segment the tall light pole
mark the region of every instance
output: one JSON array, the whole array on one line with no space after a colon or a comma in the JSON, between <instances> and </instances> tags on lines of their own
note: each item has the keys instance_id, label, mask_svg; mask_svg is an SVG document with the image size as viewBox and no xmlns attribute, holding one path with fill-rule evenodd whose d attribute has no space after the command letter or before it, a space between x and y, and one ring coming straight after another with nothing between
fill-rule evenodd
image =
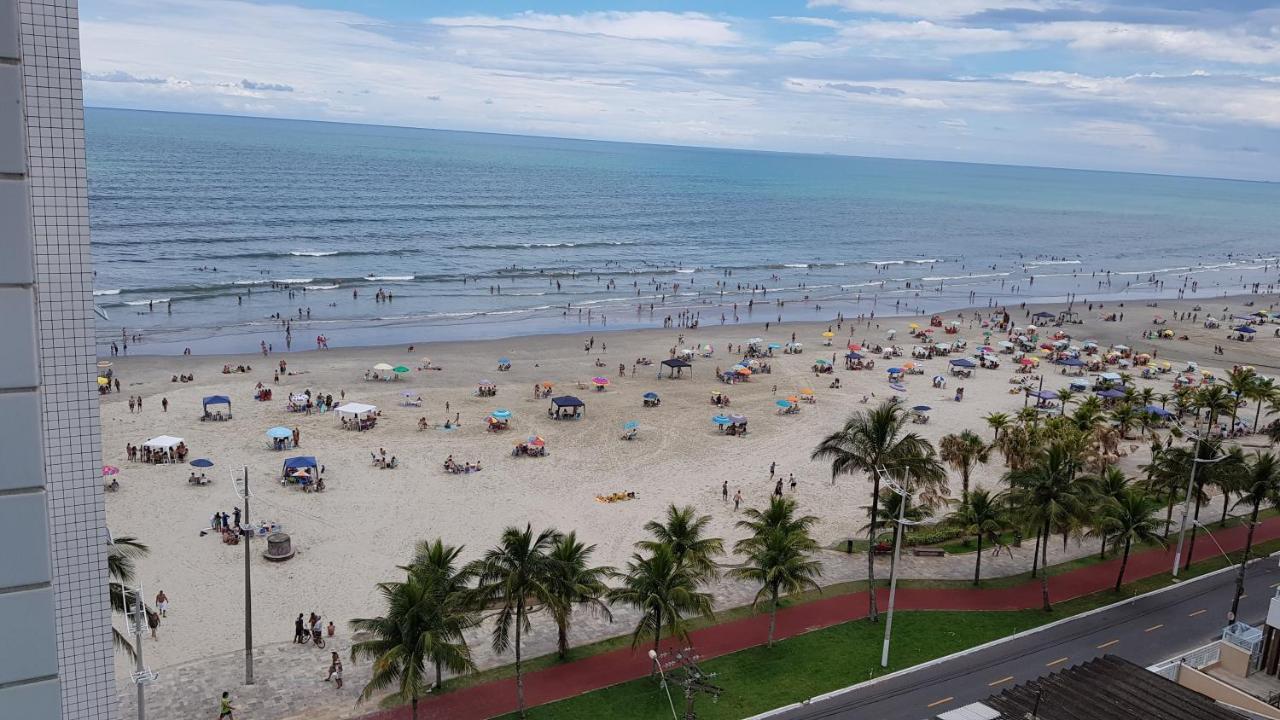
<instances>
[{"instance_id":1,"label":"tall light pole","mask_svg":"<svg viewBox=\"0 0 1280 720\"><path fill-rule=\"evenodd\" d=\"M1226 459L1225 455L1217 458L1207 459L1199 459L1199 453L1202 439L1198 432L1197 425L1196 441L1193 453L1192 464L1182 510L1180 525L1179 538L1173 563L1172 576L1177 578L1181 561L1186 529L1190 515L1190 504L1195 482L1198 466L1202 464L1213 464ZM1189 553L1187 558L1189 567L1191 558ZM1200 524L1192 520L1195 525Z\"/></svg>"},{"instance_id":2,"label":"tall light pole","mask_svg":"<svg viewBox=\"0 0 1280 720\"><path fill-rule=\"evenodd\" d=\"M134 636L134 648L135 670L130 676L136 687L137 696L136 703L138 720L145 720L145 685L159 676L144 665L143 656L143 639L148 623L147 611L144 601L141 587L134 589L127 588L122 584L120 590L125 612L126 623Z\"/></svg>"},{"instance_id":3,"label":"tall light pole","mask_svg":"<svg viewBox=\"0 0 1280 720\"><path fill-rule=\"evenodd\" d=\"M244 565L245 621L245 685L254 685L253 669L252 612L250 546L254 534L250 531L246 532L239 527L235 531L241 534L241 538L245 546ZM250 527L249 512L249 473L246 465L243 470L243 484L241 488L237 488L237 493L243 500L244 505L243 522L244 527Z\"/></svg>"},{"instance_id":4,"label":"tall light pole","mask_svg":"<svg viewBox=\"0 0 1280 720\"><path fill-rule=\"evenodd\" d=\"M896 584L902 539L905 526L919 524L905 519L905 510L911 496L907 488L895 481L881 468L882 480L892 491L901 496L898 517L896 521L893 561L891 567L890 588L886 618L885 632L882 649L881 666L888 667L889 654L894 607L896 595Z\"/></svg>"}]
</instances>

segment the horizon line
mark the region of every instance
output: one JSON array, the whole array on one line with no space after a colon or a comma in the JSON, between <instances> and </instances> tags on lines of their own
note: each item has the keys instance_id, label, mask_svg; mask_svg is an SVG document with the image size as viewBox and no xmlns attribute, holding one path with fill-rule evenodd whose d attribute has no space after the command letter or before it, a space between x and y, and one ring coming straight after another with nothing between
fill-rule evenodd
<instances>
[{"instance_id":1,"label":"horizon line","mask_svg":"<svg viewBox=\"0 0 1280 720\"><path fill-rule=\"evenodd\" d=\"M291 122L295 122L436 132L452 132L479 135L627 145L719 152L732 152L811 157L831 157L852 159L944 164L1123 175L1273 185L1280 183L1280 179L1257 179L1203 175L1190 175L1149 171L1104 169L1083 167L1076 167L900 157L887 155L861 155L827 151L817 152L811 151L777 150L730 146L701 145L575 137L558 135L521 133L367 122L190 111L162 110L85 104L86 110L102 110Z\"/></svg>"}]
</instances>

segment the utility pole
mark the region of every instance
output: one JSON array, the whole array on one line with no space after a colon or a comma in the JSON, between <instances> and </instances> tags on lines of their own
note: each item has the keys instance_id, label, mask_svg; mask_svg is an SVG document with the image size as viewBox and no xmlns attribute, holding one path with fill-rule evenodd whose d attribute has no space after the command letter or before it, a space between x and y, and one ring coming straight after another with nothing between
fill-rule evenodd
<instances>
[{"instance_id":1,"label":"utility pole","mask_svg":"<svg viewBox=\"0 0 1280 720\"><path fill-rule=\"evenodd\" d=\"M1172 577L1177 578L1180 564L1190 508L1191 499L1195 484L1195 478L1197 473L1201 438L1199 431L1199 408L1196 412L1197 423L1194 430L1196 437L1188 483L1182 510L1182 514L1178 541L1172 568Z\"/></svg>"},{"instance_id":2,"label":"utility pole","mask_svg":"<svg viewBox=\"0 0 1280 720\"><path fill-rule=\"evenodd\" d=\"M245 622L245 685L254 685L253 666L252 611L250 548L253 533L237 527L237 532L241 533L245 547L244 564ZM250 527L249 502L250 493L249 486L249 473L246 465L243 471L243 483L242 496L244 504L243 523L244 527Z\"/></svg>"},{"instance_id":3,"label":"utility pole","mask_svg":"<svg viewBox=\"0 0 1280 720\"><path fill-rule=\"evenodd\" d=\"M121 595L124 604L126 623L132 631L135 639L134 646L135 671L130 676L136 687L137 697L136 702L138 720L145 720L145 685L159 676L144 665L143 656L143 637L148 625L147 610L144 602L141 588L129 589L121 585Z\"/></svg>"},{"instance_id":4,"label":"utility pole","mask_svg":"<svg viewBox=\"0 0 1280 720\"><path fill-rule=\"evenodd\" d=\"M691 648L664 653L660 657L655 651L650 651L650 656L658 664L664 687L669 680L683 689L685 700L684 714L680 716L680 720L697 720L694 704L698 694L707 694L711 696L714 703L724 690L709 682L717 674L703 672L697 663L698 657ZM674 675L668 675L667 670L673 671ZM675 718L675 710L673 705L672 713Z\"/></svg>"}]
</instances>

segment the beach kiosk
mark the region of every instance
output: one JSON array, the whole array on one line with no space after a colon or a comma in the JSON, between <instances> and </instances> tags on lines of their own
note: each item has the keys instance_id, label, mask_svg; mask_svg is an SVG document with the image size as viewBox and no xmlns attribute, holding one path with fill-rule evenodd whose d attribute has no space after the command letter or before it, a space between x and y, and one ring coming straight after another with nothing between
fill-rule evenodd
<instances>
[{"instance_id":1,"label":"beach kiosk","mask_svg":"<svg viewBox=\"0 0 1280 720\"><path fill-rule=\"evenodd\" d=\"M202 401L203 413L200 419L203 421L215 421L230 420L232 417L230 409L231 403L229 396L219 395L204 397ZM225 414L220 410L210 411L210 405L217 406L226 405L226 410Z\"/></svg>"},{"instance_id":2,"label":"beach kiosk","mask_svg":"<svg viewBox=\"0 0 1280 720\"><path fill-rule=\"evenodd\" d=\"M577 397L567 395L552 398L552 407L548 409L548 416L554 419L579 419L585 413L585 403Z\"/></svg>"},{"instance_id":3,"label":"beach kiosk","mask_svg":"<svg viewBox=\"0 0 1280 720\"><path fill-rule=\"evenodd\" d=\"M670 358L662 361L661 365L667 367L669 371L668 379L674 379L683 377L683 371L690 368L690 379L692 374L691 369L692 365L688 361L678 358ZM661 369L658 373L660 377Z\"/></svg>"}]
</instances>

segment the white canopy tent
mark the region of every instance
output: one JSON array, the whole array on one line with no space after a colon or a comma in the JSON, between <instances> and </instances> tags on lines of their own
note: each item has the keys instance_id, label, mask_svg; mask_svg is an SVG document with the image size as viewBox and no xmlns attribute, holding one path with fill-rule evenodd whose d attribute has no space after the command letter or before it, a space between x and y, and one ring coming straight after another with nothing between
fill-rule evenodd
<instances>
[{"instance_id":1,"label":"white canopy tent","mask_svg":"<svg viewBox=\"0 0 1280 720\"><path fill-rule=\"evenodd\" d=\"M377 406L353 402L341 405L335 408L335 412L341 416L359 418L365 418L375 416L378 410Z\"/></svg>"},{"instance_id":2,"label":"white canopy tent","mask_svg":"<svg viewBox=\"0 0 1280 720\"><path fill-rule=\"evenodd\" d=\"M146 448L153 450L172 450L182 443L184 439L166 435L161 435L148 440L142 445Z\"/></svg>"}]
</instances>

